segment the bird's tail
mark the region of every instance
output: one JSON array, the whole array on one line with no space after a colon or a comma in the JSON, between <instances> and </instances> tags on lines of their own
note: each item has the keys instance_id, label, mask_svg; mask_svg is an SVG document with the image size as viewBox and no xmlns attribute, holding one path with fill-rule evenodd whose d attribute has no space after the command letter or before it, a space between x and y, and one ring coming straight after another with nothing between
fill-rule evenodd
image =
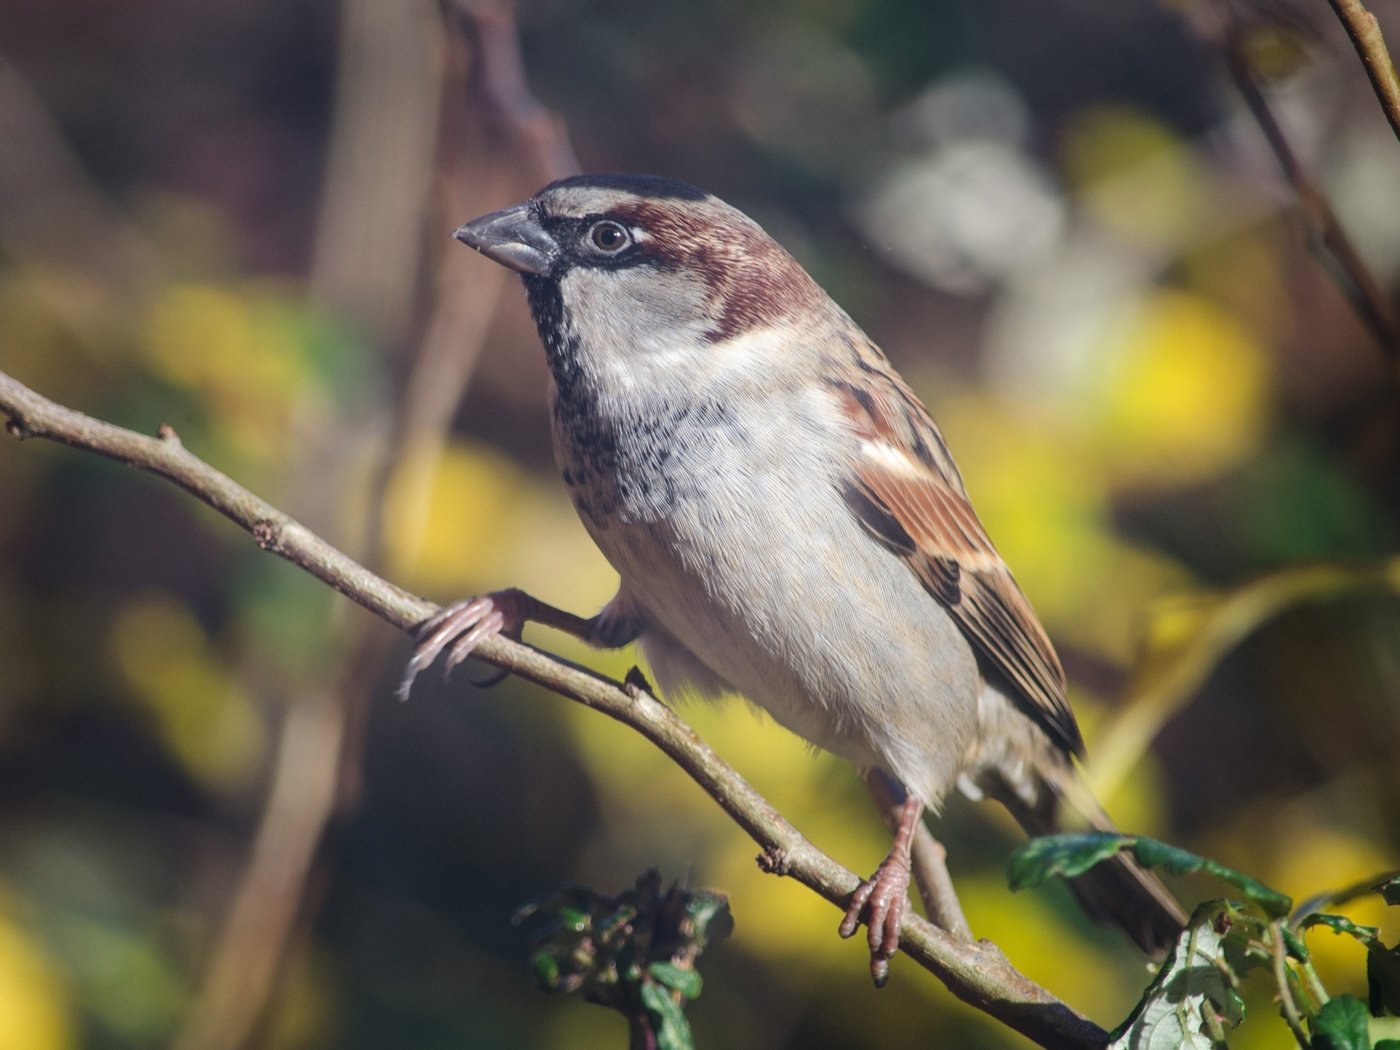
<instances>
[{"instance_id":1,"label":"bird's tail","mask_svg":"<svg viewBox=\"0 0 1400 1050\"><path fill-rule=\"evenodd\" d=\"M1154 874L1140 866L1128 853L1120 853L1068 882L1084 911L1096 922L1117 924L1146 954L1160 956L1174 943L1188 919L1177 901ZM1118 828L1103 810L1067 760L1056 754L1037 763L1031 777L1018 777L1015 784L1003 776L985 777L978 786L1004 804L1030 836L1070 831L1096 831L1118 834Z\"/></svg>"}]
</instances>

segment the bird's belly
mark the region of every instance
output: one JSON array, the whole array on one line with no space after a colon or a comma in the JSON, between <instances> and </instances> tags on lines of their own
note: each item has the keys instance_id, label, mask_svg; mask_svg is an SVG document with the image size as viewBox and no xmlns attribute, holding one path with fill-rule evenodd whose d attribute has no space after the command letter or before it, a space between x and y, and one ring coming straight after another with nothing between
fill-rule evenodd
<instances>
[{"instance_id":1,"label":"bird's belly","mask_svg":"<svg viewBox=\"0 0 1400 1050\"><path fill-rule=\"evenodd\" d=\"M904 563L867 535L847 508L834 480L818 467L756 475L712 455L704 477L626 478L621 486L592 484L588 510L579 509L601 550L619 572L623 586L653 622L714 673L803 739L861 765L887 768L927 802L934 805L956 778L974 730L979 676L972 649L946 612L930 597ZM664 501L639 502L627 496L642 492L665 493Z\"/></svg>"}]
</instances>

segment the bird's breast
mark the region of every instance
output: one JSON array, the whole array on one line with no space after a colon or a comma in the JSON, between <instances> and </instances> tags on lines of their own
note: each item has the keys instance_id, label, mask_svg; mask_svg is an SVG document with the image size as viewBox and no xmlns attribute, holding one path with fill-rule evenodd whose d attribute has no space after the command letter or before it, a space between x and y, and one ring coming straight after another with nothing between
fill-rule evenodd
<instances>
[{"instance_id":1,"label":"bird's breast","mask_svg":"<svg viewBox=\"0 0 1400 1050\"><path fill-rule=\"evenodd\" d=\"M581 417L556 403L555 438L560 471L585 525L648 618L716 673L805 739L862 764L880 764L915 783L948 779L974 719L977 671L970 649L946 613L932 601L906 566L867 536L844 502L841 487L853 440L816 397L792 396L739 410L733 401L696 399L646 417Z\"/></svg>"}]
</instances>

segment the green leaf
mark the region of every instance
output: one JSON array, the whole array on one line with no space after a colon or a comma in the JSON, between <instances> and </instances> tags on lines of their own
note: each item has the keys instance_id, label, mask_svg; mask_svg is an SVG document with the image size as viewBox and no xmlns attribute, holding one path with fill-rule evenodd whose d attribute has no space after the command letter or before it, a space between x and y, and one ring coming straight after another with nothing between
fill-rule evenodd
<instances>
[{"instance_id":1,"label":"green leaf","mask_svg":"<svg viewBox=\"0 0 1400 1050\"><path fill-rule=\"evenodd\" d=\"M1385 948L1377 942L1369 946L1367 962L1368 997L1371 1011L1378 1016L1385 1012L1400 1016L1400 947Z\"/></svg>"},{"instance_id":2,"label":"green leaf","mask_svg":"<svg viewBox=\"0 0 1400 1050\"><path fill-rule=\"evenodd\" d=\"M1034 838L1024 844L1013 853L1008 863L1008 882L1013 891L1038 886L1053 877L1073 878L1130 846L1135 841L1131 836L1097 833L1068 833Z\"/></svg>"},{"instance_id":3,"label":"green leaf","mask_svg":"<svg viewBox=\"0 0 1400 1050\"><path fill-rule=\"evenodd\" d=\"M1173 874L1183 875L1195 873L1210 863L1200 856L1180 848L1153 839L1137 837L1131 844L1135 855L1141 864L1148 867L1161 867Z\"/></svg>"},{"instance_id":4,"label":"green leaf","mask_svg":"<svg viewBox=\"0 0 1400 1050\"><path fill-rule=\"evenodd\" d=\"M1371 1050L1369 1031L1369 1014L1364 1004L1354 997L1344 995L1332 998L1322 1006L1311 1022L1314 1050Z\"/></svg>"},{"instance_id":5,"label":"green leaf","mask_svg":"<svg viewBox=\"0 0 1400 1050\"><path fill-rule=\"evenodd\" d=\"M702 944L723 939L732 933L734 924L727 897L720 894L705 892L696 892L686 900L685 909L694 927L694 939Z\"/></svg>"},{"instance_id":6,"label":"green leaf","mask_svg":"<svg viewBox=\"0 0 1400 1050\"><path fill-rule=\"evenodd\" d=\"M1280 921L1277 929L1283 940L1287 954L1300 962L1309 963L1311 959L1310 953L1304 939L1291 931Z\"/></svg>"},{"instance_id":7,"label":"green leaf","mask_svg":"<svg viewBox=\"0 0 1400 1050\"><path fill-rule=\"evenodd\" d=\"M1374 887L1382 896L1388 905L1400 905L1400 874L1394 874L1385 881Z\"/></svg>"},{"instance_id":8,"label":"green leaf","mask_svg":"<svg viewBox=\"0 0 1400 1050\"><path fill-rule=\"evenodd\" d=\"M1009 863L1008 880L1013 890L1036 886L1055 876L1072 878L1124 850L1131 850L1138 863L1148 868L1162 868L1172 874L1181 875L1205 872L1239 889L1246 899L1275 919L1288 915L1292 908L1292 899L1249 876L1211 860L1150 838L1102 833L1073 833L1040 837L1027 842L1012 855Z\"/></svg>"},{"instance_id":9,"label":"green leaf","mask_svg":"<svg viewBox=\"0 0 1400 1050\"><path fill-rule=\"evenodd\" d=\"M1172 874L1181 875L1204 872L1239 889L1248 901L1256 905L1272 918L1286 917L1292 909L1292 898L1265 885L1252 877L1211 860L1149 838L1138 837L1133 840L1132 850L1139 863L1148 868L1160 867Z\"/></svg>"},{"instance_id":10,"label":"green leaf","mask_svg":"<svg viewBox=\"0 0 1400 1050\"><path fill-rule=\"evenodd\" d=\"M588 912L578 908L567 906L560 906L554 911L559 923L569 930L576 932L586 931L591 925L591 916Z\"/></svg>"},{"instance_id":11,"label":"green leaf","mask_svg":"<svg viewBox=\"0 0 1400 1050\"><path fill-rule=\"evenodd\" d=\"M641 997L655 1036L658 1050L694 1050L691 1031L680 1006L660 984L644 983L641 988Z\"/></svg>"},{"instance_id":12,"label":"green leaf","mask_svg":"<svg viewBox=\"0 0 1400 1050\"><path fill-rule=\"evenodd\" d=\"M649 975L656 981L670 990L680 993L686 999L696 999L701 993L703 981L698 971L688 968L683 968L671 962L659 961L651 964L648 968Z\"/></svg>"},{"instance_id":13,"label":"green leaf","mask_svg":"<svg viewBox=\"0 0 1400 1050\"><path fill-rule=\"evenodd\" d=\"M560 975L560 968L557 960L548 951L539 951L533 956L532 963L536 978L542 990L551 991L558 989Z\"/></svg>"},{"instance_id":14,"label":"green leaf","mask_svg":"<svg viewBox=\"0 0 1400 1050\"><path fill-rule=\"evenodd\" d=\"M1229 905L1222 901L1212 901L1199 906L1135 1010L1112 1036L1108 1050L1217 1050L1226 1044L1213 1036L1212 1031L1238 1025L1244 1019L1245 1007L1225 972L1223 921L1229 913Z\"/></svg>"}]
</instances>

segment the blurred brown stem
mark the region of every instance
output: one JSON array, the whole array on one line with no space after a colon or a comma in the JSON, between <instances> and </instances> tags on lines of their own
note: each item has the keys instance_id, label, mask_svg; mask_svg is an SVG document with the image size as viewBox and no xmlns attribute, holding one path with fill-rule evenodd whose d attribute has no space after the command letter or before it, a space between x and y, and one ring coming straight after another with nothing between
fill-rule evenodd
<instances>
[{"instance_id":1,"label":"blurred brown stem","mask_svg":"<svg viewBox=\"0 0 1400 1050\"><path fill-rule=\"evenodd\" d=\"M440 21L431 0L385 5L376 0L344 0L342 11L335 111L309 286L311 298L380 345L402 341L418 290L424 218L429 198L443 76ZM328 824L357 792L361 735L385 633L371 621L336 625L343 673L333 685L309 691L284 688L297 699L284 705L274 766L254 842L209 955L196 998L174 1043L178 1050L233 1050L253 1044L287 959L293 956L319 846ZM298 478L292 487L302 512L327 523L337 520L344 493L329 479L346 477L367 430L361 418L298 443Z\"/></svg>"},{"instance_id":2,"label":"blurred brown stem","mask_svg":"<svg viewBox=\"0 0 1400 1050\"><path fill-rule=\"evenodd\" d=\"M336 793L339 753L343 740L345 720L340 699L333 692L304 695L287 707L271 781L272 789L253 846L251 861L238 885L223 930L202 985L199 1002L174 1045L182 1050L242 1046L255 1026L275 986L288 935L301 908L305 885Z\"/></svg>"},{"instance_id":3,"label":"blurred brown stem","mask_svg":"<svg viewBox=\"0 0 1400 1050\"><path fill-rule=\"evenodd\" d=\"M258 545L291 561L396 627L410 631L434 613L437 607L380 578L294 520L188 452L167 426L154 438L105 423L50 401L0 372L0 411L10 418L6 429L18 438L41 437L90 451L170 480L251 533ZM629 725L665 753L702 787L762 848L760 864L767 871L790 876L842 909L861 880L812 844L668 708L642 689L626 686L520 643L498 636L481 643L474 656ZM962 941L912 913L903 923L901 947L907 956L940 978L953 994L1047 1048L1103 1047L1108 1037L1102 1029L1017 971L993 943Z\"/></svg>"},{"instance_id":4,"label":"blurred brown stem","mask_svg":"<svg viewBox=\"0 0 1400 1050\"><path fill-rule=\"evenodd\" d=\"M1087 769L1093 791L1099 797L1113 796L1163 727L1196 696L1204 683L1230 651L1281 613L1302 603L1327 601L1358 593L1400 594L1400 556L1373 563L1304 565L1287 568L1238 587L1208 610L1189 637L1182 640L1169 661L1140 660L1140 670L1126 692L1127 700L1100 734L1093 761Z\"/></svg>"},{"instance_id":5,"label":"blurred brown stem","mask_svg":"<svg viewBox=\"0 0 1400 1050\"><path fill-rule=\"evenodd\" d=\"M1358 0L1329 0L1352 42L1363 64L1380 104L1396 135L1400 138L1400 79L1386 45L1376 17Z\"/></svg>"},{"instance_id":6,"label":"blurred brown stem","mask_svg":"<svg viewBox=\"0 0 1400 1050\"><path fill-rule=\"evenodd\" d=\"M569 141L564 122L536 98L529 88L520 47L515 3L510 0L442 0L444 12L459 19L463 30L476 44L484 94L498 119L531 159L533 167L549 181L578 172L581 168Z\"/></svg>"},{"instance_id":7,"label":"blurred brown stem","mask_svg":"<svg viewBox=\"0 0 1400 1050\"><path fill-rule=\"evenodd\" d=\"M377 0L345 0L335 117L310 285L311 296L339 314L387 351L405 343L408 320L418 288L426 214L430 233L445 234L463 217L496 205L519 170L518 153L550 179L569 173L557 166L575 164L560 122L532 97L526 84L511 4L469 5L455 17L441 18L431 0L386 6ZM335 814L351 806L358 792L364 726L387 636L372 620L340 628L345 671L332 689L300 700L283 722L279 754L252 854L240 878L196 1001L176 1045L184 1050L228 1050L248 1044L263 1015L296 932L321 835ZM413 522L422 518L451 419L473 374L506 274L493 268L486 278L463 279L464 253L444 235L436 270L440 292L388 421L373 429L389 433L370 493L364 557L376 569L385 564L386 515L392 506L401 543L413 544ZM473 164L467 130L487 110L503 130L475 147L491 164ZM328 441L330 455L354 456L357 444L343 431ZM321 712L311 733L295 715L304 704ZM438 155L437 208L429 207L434 154ZM311 479L297 491L322 491Z\"/></svg>"},{"instance_id":8,"label":"blurred brown stem","mask_svg":"<svg viewBox=\"0 0 1400 1050\"><path fill-rule=\"evenodd\" d=\"M1318 239L1332 265L1328 268L1391 364L1400 367L1400 336L1393 316L1379 286L1340 223L1326 195L1307 173L1258 83L1242 45L1240 26L1227 14L1228 23L1219 31L1221 46L1230 75L1279 163L1285 177L1297 196L1303 218L1309 229Z\"/></svg>"}]
</instances>

